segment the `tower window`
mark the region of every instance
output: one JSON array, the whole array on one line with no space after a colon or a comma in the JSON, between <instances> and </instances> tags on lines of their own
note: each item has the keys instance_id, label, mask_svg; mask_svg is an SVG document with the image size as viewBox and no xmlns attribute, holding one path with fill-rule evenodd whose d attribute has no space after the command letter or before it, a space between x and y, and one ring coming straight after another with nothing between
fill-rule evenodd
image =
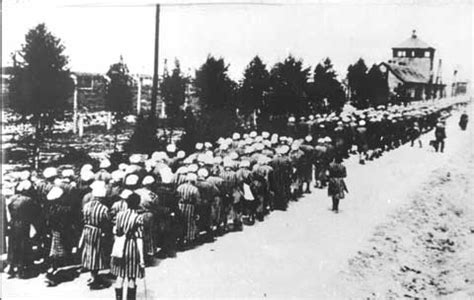
<instances>
[{"instance_id":1,"label":"tower window","mask_svg":"<svg viewBox=\"0 0 474 300\"><path fill-rule=\"evenodd\" d=\"M430 57L430 52L429 51L425 51L424 53L424 57Z\"/></svg>"},{"instance_id":2,"label":"tower window","mask_svg":"<svg viewBox=\"0 0 474 300\"><path fill-rule=\"evenodd\" d=\"M406 56L406 52L404 51L398 51L398 57L405 57Z\"/></svg>"},{"instance_id":3,"label":"tower window","mask_svg":"<svg viewBox=\"0 0 474 300\"><path fill-rule=\"evenodd\" d=\"M415 57L415 51L412 51L411 53L411 57Z\"/></svg>"}]
</instances>

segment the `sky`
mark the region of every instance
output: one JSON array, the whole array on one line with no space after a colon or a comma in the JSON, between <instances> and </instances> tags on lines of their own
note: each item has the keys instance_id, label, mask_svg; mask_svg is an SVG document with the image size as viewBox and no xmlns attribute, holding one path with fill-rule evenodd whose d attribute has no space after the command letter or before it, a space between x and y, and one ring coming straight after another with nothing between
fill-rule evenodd
<instances>
[{"instance_id":1,"label":"sky","mask_svg":"<svg viewBox=\"0 0 474 300\"><path fill-rule=\"evenodd\" d=\"M436 48L435 60L442 59L442 76L445 83L451 82L454 68L459 70L459 77L471 80L473 72L473 23L474 7L470 0L444 1L405 0L385 1L314 0L298 1L268 0L241 2L229 0L180 0L176 1L162 0L160 23L159 69L161 74L165 58L171 70L175 58L179 59L183 72L191 74L203 63L209 54L224 58L229 67L229 76L235 80L240 80L245 67L256 54L270 67L290 54L303 59L304 65L312 68L326 57L330 57L338 74L345 78L347 67L361 57L370 65L390 59L392 47L410 37L412 30L416 30L419 38ZM118 61L121 54L132 73L152 74L155 25L155 2L147 0L61 0L4 0L2 6L2 65L11 65L11 53L21 48L26 32L43 21L50 31L62 40L70 60L69 67L74 71L106 73L110 65ZM175 5L193 2L202 5Z\"/></svg>"}]
</instances>

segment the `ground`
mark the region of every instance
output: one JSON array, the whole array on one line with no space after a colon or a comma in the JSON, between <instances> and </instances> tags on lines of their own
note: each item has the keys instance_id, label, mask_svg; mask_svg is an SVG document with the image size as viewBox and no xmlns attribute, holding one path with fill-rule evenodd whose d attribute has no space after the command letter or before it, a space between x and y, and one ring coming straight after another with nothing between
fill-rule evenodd
<instances>
[{"instance_id":1,"label":"ground","mask_svg":"<svg viewBox=\"0 0 474 300\"><path fill-rule=\"evenodd\" d=\"M447 162L432 172L429 179L408 198L408 202L390 216L387 221L377 226L367 245L348 261L348 267L340 274L343 279L339 286L345 299L368 299L429 298L474 299L474 204L473 200L474 154L471 141L468 147L449 158Z\"/></svg>"},{"instance_id":2,"label":"ground","mask_svg":"<svg viewBox=\"0 0 474 300\"><path fill-rule=\"evenodd\" d=\"M471 197L473 189L472 122L466 132L458 128L459 113L455 113L448 121L445 153L435 153L427 146L433 131L422 137L424 148L404 146L364 165L359 165L356 156L347 161L348 176L347 183L350 192L341 204L341 211L338 215L330 211L331 204L325 190L316 190L290 205L286 212L275 211L264 222L245 228L243 232L227 234L216 241L179 254L177 258L157 261L156 266L146 268L146 281L140 279L138 286L138 299L213 298L266 298L283 299L296 298L319 299L369 299L413 297L468 299L473 296L474 280L472 259L473 207ZM92 292L85 286L89 275L85 272L78 279L50 288L45 287L42 277L26 280L1 278L3 299L56 299L113 298L113 288Z\"/></svg>"}]
</instances>

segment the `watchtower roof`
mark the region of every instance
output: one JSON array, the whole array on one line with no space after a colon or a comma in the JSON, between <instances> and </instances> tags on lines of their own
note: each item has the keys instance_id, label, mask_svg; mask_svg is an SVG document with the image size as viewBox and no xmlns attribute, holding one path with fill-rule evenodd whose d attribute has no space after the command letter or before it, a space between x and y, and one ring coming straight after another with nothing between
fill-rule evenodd
<instances>
[{"instance_id":1,"label":"watchtower roof","mask_svg":"<svg viewBox=\"0 0 474 300\"><path fill-rule=\"evenodd\" d=\"M394 47L391 49L434 49L434 48L425 42L419 39L416 34L416 30L413 30L411 37Z\"/></svg>"}]
</instances>

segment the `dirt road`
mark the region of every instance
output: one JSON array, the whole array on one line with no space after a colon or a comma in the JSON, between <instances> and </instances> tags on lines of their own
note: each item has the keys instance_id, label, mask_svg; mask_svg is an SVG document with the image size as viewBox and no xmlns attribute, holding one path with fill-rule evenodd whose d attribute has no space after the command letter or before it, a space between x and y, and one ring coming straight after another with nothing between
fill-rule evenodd
<instances>
[{"instance_id":1,"label":"dirt road","mask_svg":"<svg viewBox=\"0 0 474 300\"><path fill-rule=\"evenodd\" d=\"M361 248L348 262L347 267L339 275L338 289L342 299L380 299L421 298L474 299L474 203L473 199L474 185L474 151L461 151L458 155L451 157L447 163L433 172L428 180L414 193L409 197L410 201L388 217L386 221L376 227L366 246Z\"/></svg>"}]
</instances>

